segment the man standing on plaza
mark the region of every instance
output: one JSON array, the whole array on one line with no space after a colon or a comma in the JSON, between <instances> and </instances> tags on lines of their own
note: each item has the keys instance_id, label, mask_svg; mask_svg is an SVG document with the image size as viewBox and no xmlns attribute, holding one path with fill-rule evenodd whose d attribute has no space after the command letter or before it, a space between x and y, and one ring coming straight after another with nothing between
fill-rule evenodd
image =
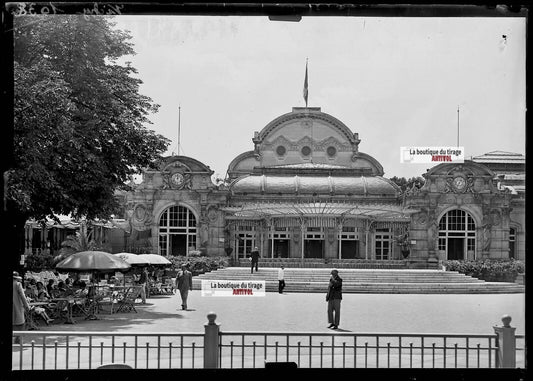
<instances>
[{"instance_id":1,"label":"man standing on plaza","mask_svg":"<svg viewBox=\"0 0 533 381\"><path fill-rule=\"evenodd\" d=\"M342 296L342 280L338 274L338 270L332 270L330 279L329 283L328 292L326 296L326 300L328 303L328 321L329 325L328 328L337 329L340 322L340 311Z\"/></svg>"},{"instance_id":2,"label":"man standing on plaza","mask_svg":"<svg viewBox=\"0 0 533 381\"><path fill-rule=\"evenodd\" d=\"M251 255L251 273L253 273L254 265L256 273L258 271L258 267L259 257L260 256L258 247L257 246L252 250Z\"/></svg>"},{"instance_id":3,"label":"man standing on plaza","mask_svg":"<svg viewBox=\"0 0 533 381\"><path fill-rule=\"evenodd\" d=\"M285 288L284 271L284 267L282 264L279 270L278 268L278 283L279 281L278 291L280 294L283 293L283 289Z\"/></svg>"},{"instance_id":4,"label":"man standing on plaza","mask_svg":"<svg viewBox=\"0 0 533 381\"><path fill-rule=\"evenodd\" d=\"M177 273L176 285L180 293L182 301L182 310L187 310L187 300L189 291L191 291L193 286L192 283L192 273L187 269L187 265L185 263L181 265L181 270Z\"/></svg>"}]
</instances>

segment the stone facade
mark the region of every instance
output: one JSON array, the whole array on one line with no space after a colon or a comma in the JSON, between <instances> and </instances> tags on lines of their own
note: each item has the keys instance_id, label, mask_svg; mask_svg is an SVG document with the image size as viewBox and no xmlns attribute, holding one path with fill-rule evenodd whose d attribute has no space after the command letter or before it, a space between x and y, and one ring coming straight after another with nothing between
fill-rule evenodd
<instances>
[{"instance_id":1,"label":"stone facade","mask_svg":"<svg viewBox=\"0 0 533 381\"><path fill-rule=\"evenodd\" d=\"M192 250L199 250L208 255L223 255L229 252L235 259L247 257L253 246L259 246L263 257L379 259L402 259L398 237L407 237L410 251L408 262L423 267L435 267L440 260L453 259L514 258L525 259L525 161L521 155L497 152L481 156L460 164L448 163L437 165L423 174L426 183L420 188L414 187L401 194L398 186L383 177L383 168L377 160L359 150L360 138L339 120L316 108L297 108L275 119L252 136L253 149L240 154L229 164L226 185L216 186L211 181L212 171L205 165L189 157L175 156L166 158L158 171L145 172L142 183L126 196L126 219L130 221L133 232L128 239L129 248L139 244L138 236L143 236L151 250L166 255L186 255ZM195 219L195 226L190 230L192 246L184 247L182 238L170 237L180 229L163 228L166 212L173 207L187 208ZM168 242L178 240L180 244Z\"/></svg>"},{"instance_id":2,"label":"stone facade","mask_svg":"<svg viewBox=\"0 0 533 381\"><path fill-rule=\"evenodd\" d=\"M315 107L295 108L275 119L252 136L253 149L240 154L229 165L225 184L215 185L211 179L213 172L208 166L190 157L174 156L164 158L157 170L144 171L140 184L132 184L132 191L118 194L123 199L124 211L123 220L112 224L116 229L106 237L112 242L113 251L150 252L166 255L189 255L200 252L210 256L231 255L234 259L245 258L254 246L259 246L262 257L386 260L403 260L401 238L408 246L410 267L436 267L439 261L449 259L513 258L525 260L525 159L522 155L497 151L467 160L463 164L449 163L439 164L423 174L426 183L420 188L414 187L402 193L397 185L383 177L383 168L377 160L359 149L361 138L339 120Z\"/></svg>"},{"instance_id":3,"label":"stone facade","mask_svg":"<svg viewBox=\"0 0 533 381\"><path fill-rule=\"evenodd\" d=\"M412 247L413 257L427 257L429 263L449 259L466 259L509 258L509 231L511 222L512 196L509 190L499 188L493 172L484 165L466 160L464 164L440 164L424 173L425 183L422 188L412 192L405 197L405 204L410 208L417 209L421 212L412 215L410 227L410 239L416 242Z\"/></svg>"},{"instance_id":4,"label":"stone facade","mask_svg":"<svg viewBox=\"0 0 533 381\"><path fill-rule=\"evenodd\" d=\"M131 224L131 233L125 248L135 252L139 250L157 252L167 255L188 255L190 250L198 250L207 255L223 255L224 219L219 209L225 204L228 192L220 189L210 181L213 171L195 159L184 156L172 156L164 159L158 171L146 171L143 175L142 182L134 186L134 191L123 194L126 207L126 218ZM140 242L137 238L143 231L145 242ZM172 214L172 219L165 224L168 213ZM182 237L173 241L174 235ZM184 215L184 210L189 212Z\"/></svg>"}]
</instances>

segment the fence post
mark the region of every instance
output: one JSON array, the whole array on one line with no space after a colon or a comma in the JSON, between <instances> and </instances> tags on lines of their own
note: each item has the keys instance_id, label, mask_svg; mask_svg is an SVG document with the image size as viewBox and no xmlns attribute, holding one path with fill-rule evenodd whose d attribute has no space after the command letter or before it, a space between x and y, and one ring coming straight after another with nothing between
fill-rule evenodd
<instances>
[{"instance_id":1,"label":"fence post","mask_svg":"<svg viewBox=\"0 0 533 381\"><path fill-rule=\"evenodd\" d=\"M496 366L500 368L516 368L516 341L515 332L516 328L509 325L512 319L510 315L503 315L501 319L504 326L495 326L493 327L497 337L498 350L497 355L497 361Z\"/></svg>"},{"instance_id":2,"label":"fence post","mask_svg":"<svg viewBox=\"0 0 533 381\"><path fill-rule=\"evenodd\" d=\"M215 322L217 316L214 312L210 312L207 314L208 322L203 326L205 327L204 342L204 368L218 368L219 352L219 333L220 325Z\"/></svg>"}]
</instances>

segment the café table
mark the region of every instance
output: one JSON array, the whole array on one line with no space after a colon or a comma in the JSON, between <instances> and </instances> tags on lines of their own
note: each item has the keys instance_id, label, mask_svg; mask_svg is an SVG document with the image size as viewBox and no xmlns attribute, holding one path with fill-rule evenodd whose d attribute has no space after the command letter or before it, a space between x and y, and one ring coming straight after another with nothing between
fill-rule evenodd
<instances>
[{"instance_id":1,"label":"caf\u00e9 table","mask_svg":"<svg viewBox=\"0 0 533 381\"><path fill-rule=\"evenodd\" d=\"M93 310L98 313L104 310L103 306L108 305L110 306L109 311L110 314L116 313L116 311L121 303L125 295L127 295L132 286L128 285L122 285L108 284L104 285L100 285L96 286L95 291L94 298L96 305Z\"/></svg>"},{"instance_id":2,"label":"caf\u00e9 table","mask_svg":"<svg viewBox=\"0 0 533 381\"><path fill-rule=\"evenodd\" d=\"M57 303L66 302L67 306L67 315L65 318L65 324L76 324L76 320L73 317L73 307L76 302L80 302L84 301L85 298L65 297L61 297L63 298L55 298L51 301Z\"/></svg>"}]
</instances>

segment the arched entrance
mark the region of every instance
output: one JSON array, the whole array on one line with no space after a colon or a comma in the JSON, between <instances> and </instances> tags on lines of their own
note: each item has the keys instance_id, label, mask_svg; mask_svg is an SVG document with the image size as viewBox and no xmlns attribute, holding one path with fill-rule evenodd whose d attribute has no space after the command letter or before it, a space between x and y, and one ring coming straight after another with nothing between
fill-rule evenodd
<instances>
[{"instance_id":1,"label":"arched entrance","mask_svg":"<svg viewBox=\"0 0 533 381\"><path fill-rule=\"evenodd\" d=\"M475 244L476 240L475 225L473 217L464 210L455 209L447 212L439 221L439 235L438 248L446 253L446 259L451 260L475 259Z\"/></svg>"},{"instance_id":2,"label":"arched entrance","mask_svg":"<svg viewBox=\"0 0 533 381\"><path fill-rule=\"evenodd\" d=\"M159 221L159 254L166 256L171 255L178 256L180 255L184 256L188 255L189 251L196 249L197 229L197 224L196 217L189 208L179 205L173 206L165 210L162 214Z\"/></svg>"}]
</instances>

